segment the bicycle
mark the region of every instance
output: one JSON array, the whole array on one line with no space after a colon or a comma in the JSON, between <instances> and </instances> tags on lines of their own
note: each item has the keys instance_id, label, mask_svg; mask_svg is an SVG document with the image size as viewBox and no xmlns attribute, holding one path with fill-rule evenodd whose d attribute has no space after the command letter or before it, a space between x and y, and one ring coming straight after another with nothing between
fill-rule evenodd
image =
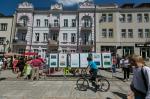
<instances>
[{"instance_id":1,"label":"bicycle","mask_svg":"<svg viewBox=\"0 0 150 99\"><path fill-rule=\"evenodd\" d=\"M86 73L88 66L86 69L82 69L81 73L81 77L78 79L77 79L76 83L78 90L82 91L86 91L89 87L90 88L89 82L91 82L93 84L94 82L96 90L96 91L99 90L105 92L109 90L110 89L110 85L109 81L105 78L101 76L102 77L98 77L97 76L96 81L89 81L89 78L92 78L90 77L88 77L87 72Z\"/></svg>"}]
</instances>

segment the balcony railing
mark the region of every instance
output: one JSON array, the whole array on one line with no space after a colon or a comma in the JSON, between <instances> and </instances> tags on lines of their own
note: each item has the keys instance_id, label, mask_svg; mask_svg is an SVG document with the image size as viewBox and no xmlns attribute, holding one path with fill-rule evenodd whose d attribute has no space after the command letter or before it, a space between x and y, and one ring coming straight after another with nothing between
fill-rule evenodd
<instances>
[{"instance_id":1,"label":"balcony railing","mask_svg":"<svg viewBox=\"0 0 150 99\"><path fill-rule=\"evenodd\" d=\"M49 24L49 27L50 31L59 31L60 29L60 24L55 25L53 24Z\"/></svg>"},{"instance_id":2,"label":"balcony railing","mask_svg":"<svg viewBox=\"0 0 150 99\"><path fill-rule=\"evenodd\" d=\"M27 41L25 40L19 40L13 39L13 45L27 45Z\"/></svg>"},{"instance_id":3,"label":"balcony railing","mask_svg":"<svg viewBox=\"0 0 150 99\"><path fill-rule=\"evenodd\" d=\"M81 30L82 31L92 31L92 24L88 26L87 26L83 24L82 23Z\"/></svg>"},{"instance_id":4,"label":"balcony railing","mask_svg":"<svg viewBox=\"0 0 150 99\"><path fill-rule=\"evenodd\" d=\"M20 29L27 29L27 25L22 23L16 23L16 27Z\"/></svg>"},{"instance_id":5,"label":"balcony railing","mask_svg":"<svg viewBox=\"0 0 150 99\"><path fill-rule=\"evenodd\" d=\"M85 46L89 47L92 47L94 43L92 42L94 41L89 41L85 42L79 42L79 45L85 47L83 46L87 47Z\"/></svg>"},{"instance_id":6,"label":"balcony railing","mask_svg":"<svg viewBox=\"0 0 150 99\"><path fill-rule=\"evenodd\" d=\"M56 46L56 48L59 44L59 42L54 40L50 40L52 39L48 40L48 46Z\"/></svg>"}]
</instances>

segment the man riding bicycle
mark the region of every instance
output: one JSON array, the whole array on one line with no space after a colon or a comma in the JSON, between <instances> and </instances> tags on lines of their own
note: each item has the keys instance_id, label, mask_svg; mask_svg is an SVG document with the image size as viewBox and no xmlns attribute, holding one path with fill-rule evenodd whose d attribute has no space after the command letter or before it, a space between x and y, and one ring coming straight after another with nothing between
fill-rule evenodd
<instances>
[{"instance_id":1,"label":"man riding bicycle","mask_svg":"<svg viewBox=\"0 0 150 99\"><path fill-rule=\"evenodd\" d=\"M89 71L91 75L91 78L88 80L95 82L97 77L97 73L98 69L96 63L94 62L93 61L91 57L87 57L88 65L89 68L90 66L90 71ZM95 84L94 83L94 85L95 85Z\"/></svg>"}]
</instances>

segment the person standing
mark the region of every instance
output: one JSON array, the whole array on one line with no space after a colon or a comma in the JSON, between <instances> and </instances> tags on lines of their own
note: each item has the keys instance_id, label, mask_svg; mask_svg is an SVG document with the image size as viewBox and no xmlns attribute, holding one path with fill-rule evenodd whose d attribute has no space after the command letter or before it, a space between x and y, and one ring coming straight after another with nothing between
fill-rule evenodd
<instances>
[{"instance_id":1,"label":"person standing","mask_svg":"<svg viewBox=\"0 0 150 99\"><path fill-rule=\"evenodd\" d=\"M41 60L37 59L40 57L37 56L35 60L34 58L31 62L32 70L31 80L34 80L35 76L38 81L39 79L39 70L42 63L41 64Z\"/></svg>"},{"instance_id":2,"label":"person standing","mask_svg":"<svg viewBox=\"0 0 150 99\"><path fill-rule=\"evenodd\" d=\"M126 56L122 64L123 68L122 66L124 73L124 81L128 81L129 80L130 70L129 58Z\"/></svg>"},{"instance_id":3,"label":"person standing","mask_svg":"<svg viewBox=\"0 0 150 99\"><path fill-rule=\"evenodd\" d=\"M146 66L145 65L144 61L142 57L137 55L134 55L130 61L131 65L133 68L133 77L130 87L134 94L135 99L150 99L150 68Z\"/></svg>"}]
</instances>

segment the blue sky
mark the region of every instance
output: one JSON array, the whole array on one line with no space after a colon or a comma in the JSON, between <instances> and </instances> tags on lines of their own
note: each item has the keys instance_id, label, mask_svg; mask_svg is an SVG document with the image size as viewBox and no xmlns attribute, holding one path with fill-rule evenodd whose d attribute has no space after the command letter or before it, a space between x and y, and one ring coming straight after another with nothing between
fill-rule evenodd
<instances>
[{"instance_id":1,"label":"blue sky","mask_svg":"<svg viewBox=\"0 0 150 99\"><path fill-rule=\"evenodd\" d=\"M28 1L32 3L34 3L32 4L36 7L42 7L46 8L50 7L50 5L55 3L57 2L65 4L65 6L69 6L70 8L73 4L77 4L79 2L86 1L84 0L0 0L0 13L3 13L5 15L11 15L15 12L15 8L16 9L18 4L24 1ZM119 4L128 3L130 2L138 4L138 3L145 2L145 3L150 2L150 0L95 0L93 1L97 4L101 4L106 3L104 4L109 3L117 3Z\"/></svg>"}]
</instances>

